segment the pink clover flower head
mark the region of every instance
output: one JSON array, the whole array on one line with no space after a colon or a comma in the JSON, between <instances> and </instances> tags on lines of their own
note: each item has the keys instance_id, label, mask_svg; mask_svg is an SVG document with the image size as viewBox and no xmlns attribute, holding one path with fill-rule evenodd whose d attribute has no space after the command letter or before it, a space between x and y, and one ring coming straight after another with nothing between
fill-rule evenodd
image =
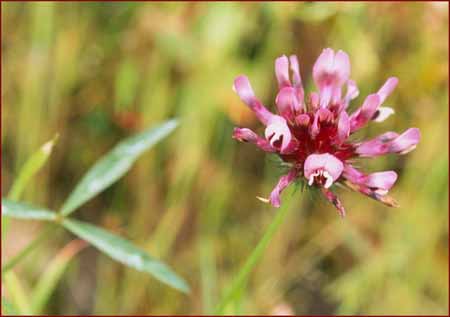
<instances>
[{"instance_id":1,"label":"pink clover flower head","mask_svg":"<svg viewBox=\"0 0 450 317\"><path fill-rule=\"evenodd\" d=\"M341 215L345 215L345 209L333 190L336 184L341 184L390 206L397 206L396 202L387 194L397 180L397 174L393 171L384 171L366 174L353 166L355 159L374 157L389 154L405 154L415 149L420 139L420 131L416 128L411 128L402 133L388 132L367 141L355 142L351 140L352 134L361 129L371 122L382 122L395 113L393 108L381 106L398 84L398 79L394 77L388 78L384 85L375 93L368 95L361 106L352 113L346 112L350 102L359 95L359 90L355 82L350 79L350 61L348 55L341 50L337 51L327 48L322 51L313 68L312 76L319 91L312 92L305 98L298 60L295 55L288 57L284 55L275 60L275 73L279 89L275 101L277 113L270 112L256 96L247 77L243 75L237 77L234 82L233 89L244 103L250 108L265 127L264 138L247 128L235 128L232 137L240 141L252 143L265 152L275 153L291 167L287 175L282 176L267 200L261 198L278 208L281 203L280 195L285 188L298 179L304 180L308 185L319 188L326 199L336 207Z\"/></svg>"}]
</instances>

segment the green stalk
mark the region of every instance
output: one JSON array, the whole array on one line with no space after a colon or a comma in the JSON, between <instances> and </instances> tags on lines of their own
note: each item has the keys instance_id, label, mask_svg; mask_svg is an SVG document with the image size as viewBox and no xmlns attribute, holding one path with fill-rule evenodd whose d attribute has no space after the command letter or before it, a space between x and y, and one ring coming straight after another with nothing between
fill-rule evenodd
<instances>
[{"instance_id":1,"label":"green stalk","mask_svg":"<svg viewBox=\"0 0 450 317\"><path fill-rule=\"evenodd\" d=\"M249 276L263 255L268 245L277 231L279 227L284 221L291 206L292 195L290 194L284 202L265 232L263 236L233 281L220 302L217 307L216 314L220 315L223 314L225 309L229 303L237 298L244 288Z\"/></svg>"}]
</instances>

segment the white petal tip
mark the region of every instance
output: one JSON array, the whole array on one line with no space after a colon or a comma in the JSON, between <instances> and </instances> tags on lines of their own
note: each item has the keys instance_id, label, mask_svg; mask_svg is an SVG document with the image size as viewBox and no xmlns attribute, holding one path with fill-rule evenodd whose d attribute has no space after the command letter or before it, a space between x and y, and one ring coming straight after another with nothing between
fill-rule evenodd
<instances>
[{"instance_id":1,"label":"white petal tip","mask_svg":"<svg viewBox=\"0 0 450 317\"><path fill-rule=\"evenodd\" d=\"M269 199L258 196L256 196L257 199L264 203L270 203L270 200Z\"/></svg>"}]
</instances>

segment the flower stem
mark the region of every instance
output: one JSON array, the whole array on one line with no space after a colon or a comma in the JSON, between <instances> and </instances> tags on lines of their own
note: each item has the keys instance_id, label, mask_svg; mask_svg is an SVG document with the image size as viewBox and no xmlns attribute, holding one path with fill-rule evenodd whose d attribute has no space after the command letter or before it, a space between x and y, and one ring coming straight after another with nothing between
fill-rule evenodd
<instances>
[{"instance_id":1,"label":"flower stem","mask_svg":"<svg viewBox=\"0 0 450 317\"><path fill-rule=\"evenodd\" d=\"M226 307L229 303L239 297L251 273L256 265L262 257L269 243L286 217L291 206L290 202L292 199L292 194L286 194L286 199L265 232L263 236L242 267L230 286L225 293L217 307L216 314L223 314Z\"/></svg>"}]
</instances>

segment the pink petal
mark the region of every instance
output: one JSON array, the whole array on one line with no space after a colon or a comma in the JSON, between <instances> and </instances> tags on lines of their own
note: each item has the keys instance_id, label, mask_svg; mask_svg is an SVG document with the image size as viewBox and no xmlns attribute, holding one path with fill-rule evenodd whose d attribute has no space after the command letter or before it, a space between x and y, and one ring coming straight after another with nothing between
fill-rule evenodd
<instances>
[{"instance_id":1,"label":"pink petal","mask_svg":"<svg viewBox=\"0 0 450 317\"><path fill-rule=\"evenodd\" d=\"M325 108L320 108L316 113L319 117L320 122L323 122L332 120L333 116L333 115L330 110L329 110Z\"/></svg>"},{"instance_id":2,"label":"pink petal","mask_svg":"<svg viewBox=\"0 0 450 317\"><path fill-rule=\"evenodd\" d=\"M305 126L305 127L309 125L310 119L309 115L305 114L299 114L295 119L296 124L301 126Z\"/></svg>"},{"instance_id":3,"label":"pink petal","mask_svg":"<svg viewBox=\"0 0 450 317\"><path fill-rule=\"evenodd\" d=\"M374 116L372 119L373 121L378 122L382 122L388 118L390 116L395 113L394 109L393 109L389 107L379 107Z\"/></svg>"},{"instance_id":4,"label":"pink petal","mask_svg":"<svg viewBox=\"0 0 450 317\"><path fill-rule=\"evenodd\" d=\"M393 140L399 136L396 132L387 132L371 140L363 142L356 148L355 152L361 156L366 157L370 157L382 155L387 153L389 147L388 143Z\"/></svg>"},{"instance_id":5,"label":"pink petal","mask_svg":"<svg viewBox=\"0 0 450 317\"><path fill-rule=\"evenodd\" d=\"M348 81L350 74L350 69L351 69L349 57L346 53L341 50L340 50L336 53L334 63L334 67L338 80L338 85L342 86L344 83Z\"/></svg>"},{"instance_id":6,"label":"pink petal","mask_svg":"<svg viewBox=\"0 0 450 317\"><path fill-rule=\"evenodd\" d=\"M310 95L310 104L312 108L313 109L317 109L319 106L319 95L315 92L311 92Z\"/></svg>"},{"instance_id":7,"label":"pink petal","mask_svg":"<svg viewBox=\"0 0 450 317\"><path fill-rule=\"evenodd\" d=\"M295 89L291 87L283 87L279 92L276 98L276 103L279 113L284 117L293 119L294 114L300 111L300 107L299 102L297 98L297 94Z\"/></svg>"},{"instance_id":8,"label":"pink petal","mask_svg":"<svg viewBox=\"0 0 450 317\"><path fill-rule=\"evenodd\" d=\"M255 97L253 90L247 77L243 75L236 77L234 82L233 89L239 96L241 100L245 103L252 109L259 120L266 126L268 122L274 115L264 107L262 103Z\"/></svg>"},{"instance_id":9,"label":"pink petal","mask_svg":"<svg viewBox=\"0 0 450 317\"><path fill-rule=\"evenodd\" d=\"M292 136L289 128L285 119L280 116L274 115L268 123L265 132L265 137L269 142L271 146L283 152L287 149L291 142Z\"/></svg>"},{"instance_id":10,"label":"pink petal","mask_svg":"<svg viewBox=\"0 0 450 317\"><path fill-rule=\"evenodd\" d=\"M275 62L275 71L276 75L279 85L280 88L286 87L291 85L289 78L289 62L288 58L284 55L282 55L282 56L276 59Z\"/></svg>"},{"instance_id":11,"label":"pink petal","mask_svg":"<svg viewBox=\"0 0 450 317\"><path fill-rule=\"evenodd\" d=\"M246 128L234 128L233 134L233 138L243 142L249 142L254 144L264 151L269 152L276 152L276 149L271 146L269 142L265 139L260 137L255 133L251 130Z\"/></svg>"},{"instance_id":12,"label":"pink petal","mask_svg":"<svg viewBox=\"0 0 450 317\"><path fill-rule=\"evenodd\" d=\"M324 108L319 108L314 115L314 120L310 128L310 132L313 138L314 138L319 134L320 130L319 122L326 122L332 120L333 116L333 114L328 109Z\"/></svg>"},{"instance_id":13,"label":"pink petal","mask_svg":"<svg viewBox=\"0 0 450 317\"><path fill-rule=\"evenodd\" d=\"M395 77L390 77L385 83L379 90L377 93L379 95L380 99L380 104L382 104L385 100L392 92L394 90L398 83L398 79Z\"/></svg>"},{"instance_id":14,"label":"pink petal","mask_svg":"<svg viewBox=\"0 0 450 317\"><path fill-rule=\"evenodd\" d=\"M347 83L347 90L346 95L344 101L344 108L345 110L348 106L351 100L352 100L358 97L359 93L359 90L356 84L353 80L348 80Z\"/></svg>"},{"instance_id":15,"label":"pink petal","mask_svg":"<svg viewBox=\"0 0 450 317\"><path fill-rule=\"evenodd\" d=\"M317 60L313 68L313 77L316 84L320 91L320 107L327 107L331 100L335 103L339 101L341 97L341 86L348 80L350 73L350 63L348 55L340 49L335 55L332 49L326 48L321 54Z\"/></svg>"},{"instance_id":16,"label":"pink petal","mask_svg":"<svg viewBox=\"0 0 450 317\"><path fill-rule=\"evenodd\" d=\"M363 157L372 157L386 154L390 153L405 154L413 150L416 146L420 140L420 133L419 129L415 128L410 128L400 135L393 132L389 132L382 135L376 138L362 143L356 148L355 152Z\"/></svg>"},{"instance_id":17,"label":"pink petal","mask_svg":"<svg viewBox=\"0 0 450 317\"><path fill-rule=\"evenodd\" d=\"M399 134L395 132L389 131L383 134L379 135L376 139L380 141L385 143L391 141L399 136Z\"/></svg>"},{"instance_id":18,"label":"pink petal","mask_svg":"<svg viewBox=\"0 0 450 317\"><path fill-rule=\"evenodd\" d=\"M393 171L383 171L385 172L380 172L372 173L366 176L364 183L367 186L373 188L380 189L386 193L389 191L396 181L397 179L397 174Z\"/></svg>"},{"instance_id":19,"label":"pink petal","mask_svg":"<svg viewBox=\"0 0 450 317\"><path fill-rule=\"evenodd\" d=\"M365 125L372 118L376 112L380 104L380 97L376 94L370 94L365 100L362 106L354 113L350 116L350 120L351 132L353 132L359 129Z\"/></svg>"},{"instance_id":20,"label":"pink petal","mask_svg":"<svg viewBox=\"0 0 450 317\"><path fill-rule=\"evenodd\" d=\"M334 58L334 52L331 48L327 48L322 51L313 67L313 77L316 84L319 88L325 84L329 81L329 74L333 74L334 68L333 70Z\"/></svg>"},{"instance_id":21,"label":"pink petal","mask_svg":"<svg viewBox=\"0 0 450 317\"><path fill-rule=\"evenodd\" d=\"M390 142L389 147L389 152L393 152L401 154L405 154L413 150L419 142L420 140L420 130L417 128L410 128L403 133L398 137Z\"/></svg>"},{"instance_id":22,"label":"pink petal","mask_svg":"<svg viewBox=\"0 0 450 317\"><path fill-rule=\"evenodd\" d=\"M300 75L298 59L296 55L291 55L289 58L290 64L290 68L292 72L293 76L293 84L295 87L302 88L303 91L302 84L301 75Z\"/></svg>"},{"instance_id":23,"label":"pink petal","mask_svg":"<svg viewBox=\"0 0 450 317\"><path fill-rule=\"evenodd\" d=\"M296 169L292 169L288 174L281 177L278 183L271 193L270 195L270 199L269 200L272 205L277 208L280 206L280 195L283 190L290 184L294 181L298 174L298 172Z\"/></svg>"},{"instance_id":24,"label":"pink petal","mask_svg":"<svg viewBox=\"0 0 450 317\"><path fill-rule=\"evenodd\" d=\"M313 122L310 127L310 133L313 139L315 139L317 135L318 135L320 131L319 122L319 116L317 111L314 115L314 119Z\"/></svg>"},{"instance_id":25,"label":"pink petal","mask_svg":"<svg viewBox=\"0 0 450 317\"><path fill-rule=\"evenodd\" d=\"M385 190L376 189L374 190L362 184L352 183L354 182L348 181L344 181L344 184L353 190L357 191L373 199L383 203L384 204L391 207L398 207L398 204L392 197L388 196Z\"/></svg>"},{"instance_id":26,"label":"pink petal","mask_svg":"<svg viewBox=\"0 0 450 317\"><path fill-rule=\"evenodd\" d=\"M365 176L364 174L356 169L352 166L348 164L345 164L343 172L343 176L347 179L353 183L359 184L359 183L363 182L363 180Z\"/></svg>"},{"instance_id":27,"label":"pink petal","mask_svg":"<svg viewBox=\"0 0 450 317\"><path fill-rule=\"evenodd\" d=\"M349 137L350 131L350 124L349 117L346 111L345 110L340 113L340 115L338 123L338 143L341 144Z\"/></svg>"},{"instance_id":28,"label":"pink petal","mask_svg":"<svg viewBox=\"0 0 450 317\"><path fill-rule=\"evenodd\" d=\"M382 155L388 153L389 143L390 142L399 136L399 134L392 132L387 132L371 140L363 142L356 148L355 152L361 156L366 157L370 157Z\"/></svg>"},{"instance_id":29,"label":"pink petal","mask_svg":"<svg viewBox=\"0 0 450 317\"><path fill-rule=\"evenodd\" d=\"M353 184L362 185L363 188L367 188L374 191L380 195L386 195L391 188L394 184L397 179L397 174L393 171L389 171L377 172L366 175L354 168L350 165L346 164L344 168L343 176Z\"/></svg>"},{"instance_id":30,"label":"pink petal","mask_svg":"<svg viewBox=\"0 0 450 317\"><path fill-rule=\"evenodd\" d=\"M342 172L344 167L342 162L339 159L332 155L327 153L322 154L313 154L309 155L305 161L304 166L304 175L308 180L312 174L321 169L326 171L330 174L334 182L338 179Z\"/></svg>"}]
</instances>

